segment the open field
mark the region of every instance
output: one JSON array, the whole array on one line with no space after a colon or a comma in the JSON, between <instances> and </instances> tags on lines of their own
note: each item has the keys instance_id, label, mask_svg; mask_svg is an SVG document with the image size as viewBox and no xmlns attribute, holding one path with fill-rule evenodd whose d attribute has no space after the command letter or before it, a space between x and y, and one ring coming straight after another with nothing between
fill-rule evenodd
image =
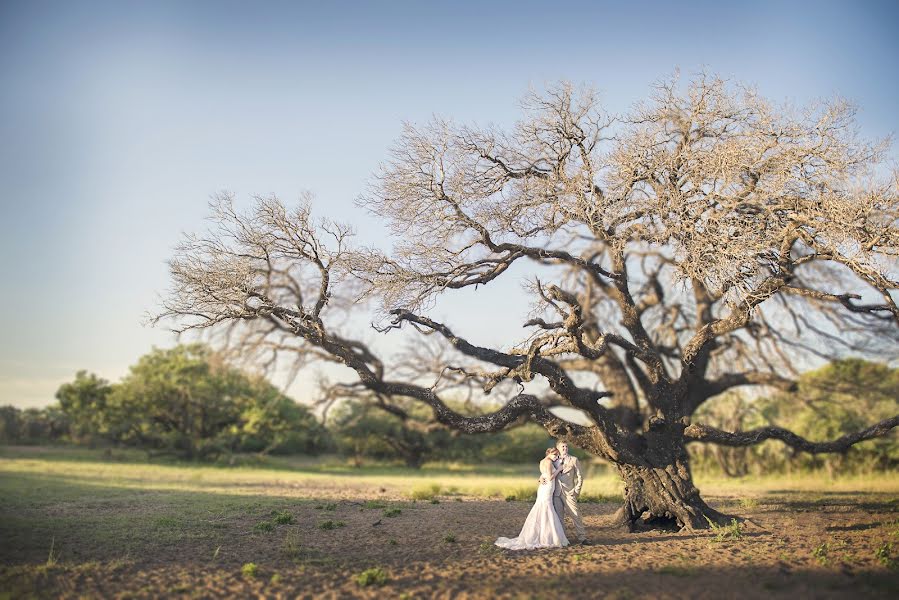
<instances>
[{"instance_id":1,"label":"open field","mask_svg":"<svg viewBox=\"0 0 899 600\"><path fill-rule=\"evenodd\" d=\"M716 508L750 518L740 530L690 534L659 531L629 534L608 527L621 488L614 476L597 474L587 480L582 508L593 546L510 554L491 546L497 535L515 536L531 506L525 499L535 487L535 467L433 467L418 473L396 468L351 468L325 462L269 460L261 467L228 468L139 463L134 455L38 448L0 448L0 597L205 597L225 595L279 597L487 597L637 597L647 594L662 598L781 597L892 597L899 591L899 477L853 478L830 481L812 477L759 479L752 481L698 479L701 490Z\"/></svg>"}]
</instances>

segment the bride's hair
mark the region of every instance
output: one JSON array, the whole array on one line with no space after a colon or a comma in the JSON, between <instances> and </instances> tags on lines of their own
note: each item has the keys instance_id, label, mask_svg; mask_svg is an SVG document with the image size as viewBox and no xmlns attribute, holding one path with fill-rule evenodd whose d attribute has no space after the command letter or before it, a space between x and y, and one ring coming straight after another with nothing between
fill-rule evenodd
<instances>
[{"instance_id":1,"label":"bride's hair","mask_svg":"<svg viewBox=\"0 0 899 600\"><path fill-rule=\"evenodd\" d=\"M547 457L551 454L557 452L557 449L553 446L548 448L547 448L545 453L545 457Z\"/></svg>"}]
</instances>

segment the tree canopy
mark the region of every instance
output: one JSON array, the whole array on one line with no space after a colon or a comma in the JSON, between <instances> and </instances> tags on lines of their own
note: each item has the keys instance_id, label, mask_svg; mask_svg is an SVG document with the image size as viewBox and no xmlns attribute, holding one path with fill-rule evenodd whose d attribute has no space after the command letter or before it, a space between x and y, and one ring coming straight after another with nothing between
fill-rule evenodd
<instances>
[{"instance_id":1,"label":"tree canopy","mask_svg":"<svg viewBox=\"0 0 899 600\"><path fill-rule=\"evenodd\" d=\"M626 502L619 516L630 527L640 519L669 518L690 529L726 519L704 503L692 482L685 445L691 442L746 445L773 438L806 452L837 452L894 428L899 414L832 441L814 441L772 425L748 432L725 431L690 419L706 401L740 385L794 386L797 373L814 358L837 357L848 352L895 355L899 334L896 298L899 208L896 173L884 177L884 145L858 138L852 106L840 99L797 111L774 105L749 88L701 74L689 82L663 81L647 100L625 115L608 115L594 93L564 84L525 98L523 118L510 130L461 126L442 119L406 128L360 205L382 219L396 237L392 250L352 247L350 227L312 217L309 202L289 210L275 197L259 197L247 213L237 209L231 196L222 194L213 205L213 230L186 237L170 263L174 286L155 320L172 319L175 330L225 331L227 344L259 357L281 355L346 364L387 410L394 399L410 398L429 406L438 422L471 433L498 431L524 418L537 422L550 433L612 462L626 481ZM492 284L520 262L541 266L543 275L529 284L533 310L522 337L501 348L485 348L427 313L436 298L462 288ZM373 299L386 319L380 331L410 327L444 344L446 361L429 378L404 376L401 363L370 346L344 323L359 298ZM461 381L505 399L502 408L486 415L463 414L447 405L445 390ZM570 423L548 409L555 404L579 409L591 422L587 426ZM538 378L550 389L538 397L520 388ZM479 306L477 310L502 310L503 306Z\"/></svg>"}]
</instances>

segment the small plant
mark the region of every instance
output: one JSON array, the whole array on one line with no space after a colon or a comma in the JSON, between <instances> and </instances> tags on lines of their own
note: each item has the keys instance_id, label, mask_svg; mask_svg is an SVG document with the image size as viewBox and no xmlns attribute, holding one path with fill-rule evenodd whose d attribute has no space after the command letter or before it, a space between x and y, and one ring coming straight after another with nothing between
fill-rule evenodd
<instances>
[{"instance_id":1,"label":"small plant","mask_svg":"<svg viewBox=\"0 0 899 600\"><path fill-rule=\"evenodd\" d=\"M388 541L388 545L392 546L396 546L398 545L398 541L395 539L389 539Z\"/></svg>"},{"instance_id":2,"label":"small plant","mask_svg":"<svg viewBox=\"0 0 899 600\"><path fill-rule=\"evenodd\" d=\"M745 509L752 509L757 508L759 504L758 499L750 497L740 499L740 506Z\"/></svg>"},{"instance_id":3,"label":"small plant","mask_svg":"<svg viewBox=\"0 0 899 600\"><path fill-rule=\"evenodd\" d=\"M284 554L289 558L293 560L297 559L300 555L300 545L294 532L289 532L282 544L281 548Z\"/></svg>"},{"instance_id":4,"label":"small plant","mask_svg":"<svg viewBox=\"0 0 899 600\"><path fill-rule=\"evenodd\" d=\"M366 587L372 585L383 585L387 580L387 575L383 568L377 567L370 568L358 574L355 578L357 584L362 587Z\"/></svg>"},{"instance_id":5,"label":"small plant","mask_svg":"<svg viewBox=\"0 0 899 600\"><path fill-rule=\"evenodd\" d=\"M251 563L245 563L241 568L241 573L245 578L252 579L257 576L258 568L255 563L249 562Z\"/></svg>"},{"instance_id":6,"label":"small plant","mask_svg":"<svg viewBox=\"0 0 899 600\"><path fill-rule=\"evenodd\" d=\"M443 541L447 543L454 543L458 540L457 539L455 535L450 533L444 536Z\"/></svg>"},{"instance_id":7,"label":"small plant","mask_svg":"<svg viewBox=\"0 0 899 600\"><path fill-rule=\"evenodd\" d=\"M719 525L707 518L707 520L712 530L715 534L714 542L723 542L729 540L739 540L743 538L742 526L734 517L728 525Z\"/></svg>"},{"instance_id":8,"label":"small plant","mask_svg":"<svg viewBox=\"0 0 899 600\"><path fill-rule=\"evenodd\" d=\"M478 552L482 554L494 554L499 552L501 550L493 542L485 541L480 544L478 548Z\"/></svg>"},{"instance_id":9,"label":"small plant","mask_svg":"<svg viewBox=\"0 0 899 600\"><path fill-rule=\"evenodd\" d=\"M433 505L440 504L440 502L438 499L434 498L432 498L429 503Z\"/></svg>"},{"instance_id":10,"label":"small plant","mask_svg":"<svg viewBox=\"0 0 899 600\"><path fill-rule=\"evenodd\" d=\"M282 511L275 514L275 522L279 524L290 524L294 522L293 515L287 512Z\"/></svg>"},{"instance_id":11,"label":"small plant","mask_svg":"<svg viewBox=\"0 0 899 600\"><path fill-rule=\"evenodd\" d=\"M56 565L58 561L58 555L56 555L54 551L55 549L55 537L51 537L51 544L46 564L47 567L52 567Z\"/></svg>"},{"instance_id":12,"label":"small plant","mask_svg":"<svg viewBox=\"0 0 899 600\"><path fill-rule=\"evenodd\" d=\"M369 500L364 503L364 508L369 509L381 509L386 508L386 504L382 502L374 501Z\"/></svg>"},{"instance_id":13,"label":"small plant","mask_svg":"<svg viewBox=\"0 0 899 600\"><path fill-rule=\"evenodd\" d=\"M276 573L275 572L270 579L270 583L274 585L276 585L280 583L282 578L281 578L280 574Z\"/></svg>"},{"instance_id":14,"label":"small plant","mask_svg":"<svg viewBox=\"0 0 899 600\"><path fill-rule=\"evenodd\" d=\"M329 502L322 505L319 505L319 508L323 510L332 512L336 510L337 508L337 503L333 502Z\"/></svg>"},{"instance_id":15,"label":"small plant","mask_svg":"<svg viewBox=\"0 0 899 600\"><path fill-rule=\"evenodd\" d=\"M402 512L402 509L398 508L389 508L385 509L383 515L390 518L399 516Z\"/></svg>"},{"instance_id":16,"label":"small plant","mask_svg":"<svg viewBox=\"0 0 899 600\"><path fill-rule=\"evenodd\" d=\"M826 541L818 546L812 551L812 555L819 564L824 565L827 563L828 557L829 545Z\"/></svg>"},{"instance_id":17,"label":"small plant","mask_svg":"<svg viewBox=\"0 0 899 600\"><path fill-rule=\"evenodd\" d=\"M893 546L892 542L884 542L875 552L875 557L884 567L894 567L897 563L892 554Z\"/></svg>"},{"instance_id":18,"label":"small plant","mask_svg":"<svg viewBox=\"0 0 899 600\"><path fill-rule=\"evenodd\" d=\"M343 521L326 520L318 525L319 529L326 530L333 530L342 527L346 525Z\"/></svg>"},{"instance_id":19,"label":"small plant","mask_svg":"<svg viewBox=\"0 0 899 600\"><path fill-rule=\"evenodd\" d=\"M269 532L273 531L275 527L274 523L267 521L261 521L254 526L254 530L264 532Z\"/></svg>"}]
</instances>

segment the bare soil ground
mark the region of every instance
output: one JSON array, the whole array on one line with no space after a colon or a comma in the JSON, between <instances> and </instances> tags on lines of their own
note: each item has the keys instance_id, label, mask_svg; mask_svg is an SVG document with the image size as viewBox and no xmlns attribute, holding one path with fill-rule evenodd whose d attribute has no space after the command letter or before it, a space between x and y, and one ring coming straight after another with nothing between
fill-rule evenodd
<instances>
[{"instance_id":1,"label":"bare soil ground","mask_svg":"<svg viewBox=\"0 0 899 600\"><path fill-rule=\"evenodd\" d=\"M237 493L199 489L165 489L165 470L129 469L147 485L133 485L121 473L89 476L82 465L38 461L24 466L0 459L0 597L72 598L233 597L299 598L392 597L415 598L769 598L887 598L899 595L899 501L894 493L770 490L750 496L740 493L707 497L715 508L749 518L739 529L692 533L661 531L626 533L609 526L615 503L581 504L592 545L519 553L499 550L491 544L498 535L516 536L531 503L444 492L417 501L391 487L317 485L315 479L297 483L244 473ZM357 576L369 569L381 569L385 582L361 585Z\"/></svg>"}]
</instances>

